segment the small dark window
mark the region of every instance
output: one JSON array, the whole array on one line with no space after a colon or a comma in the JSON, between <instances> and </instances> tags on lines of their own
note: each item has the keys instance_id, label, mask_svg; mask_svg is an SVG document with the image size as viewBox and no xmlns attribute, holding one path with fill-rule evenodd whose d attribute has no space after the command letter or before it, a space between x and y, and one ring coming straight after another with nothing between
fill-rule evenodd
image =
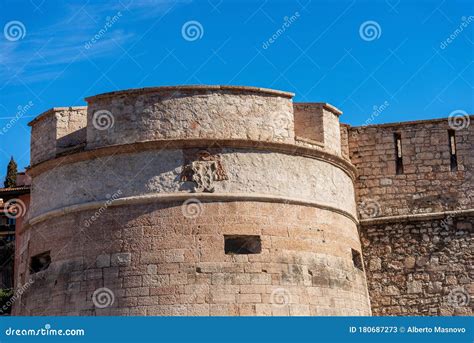
<instances>
[{"instance_id":1,"label":"small dark window","mask_svg":"<svg viewBox=\"0 0 474 343\"><path fill-rule=\"evenodd\" d=\"M355 267L363 271L363 266L361 254L360 252L354 249L351 249L352 254L352 258L354 266Z\"/></svg>"},{"instance_id":2,"label":"small dark window","mask_svg":"<svg viewBox=\"0 0 474 343\"><path fill-rule=\"evenodd\" d=\"M33 256L31 259L30 267L31 273L36 273L40 271L44 270L48 268L51 262L50 252L49 251Z\"/></svg>"},{"instance_id":3,"label":"small dark window","mask_svg":"<svg viewBox=\"0 0 474 343\"><path fill-rule=\"evenodd\" d=\"M396 133L394 134L395 148L395 152L396 170L396 174L403 174L403 165L402 152L401 135L400 133Z\"/></svg>"},{"instance_id":4,"label":"small dark window","mask_svg":"<svg viewBox=\"0 0 474 343\"><path fill-rule=\"evenodd\" d=\"M254 235L224 235L225 247L225 254L257 254L261 253L261 240L260 236Z\"/></svg>"},{"instance_id":5,"label":"small dark window","mask_svg":"<svg viewBox=\"0 0 474 343\"><path fill-rule=\"evenodd\" d=\"M458 169L457 156L456 144L455 131L453 130L448 130L448 134L450 151L450 165L451 171L457 171Z\"/></svg>"}]
</instances>

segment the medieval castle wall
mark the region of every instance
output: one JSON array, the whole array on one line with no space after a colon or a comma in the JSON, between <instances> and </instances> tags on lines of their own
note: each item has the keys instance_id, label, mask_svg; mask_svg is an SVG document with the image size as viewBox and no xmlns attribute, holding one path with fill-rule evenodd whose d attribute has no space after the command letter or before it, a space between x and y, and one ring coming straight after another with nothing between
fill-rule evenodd
<instances>
[{"instance_id":1,"label":"medieval castle wall","mask_svg":"<svg viewBox=\"0 0 474 343\"><path fill-rule=\"evenodd\" d=\"M456 126L445 119L409 123L387 124L355 128L345 128L351 160L358 172L356 187L360 220L360 230L373 315L473 315L474 303L468 299L474 295L474 244L473 215L474 186L473 179L474 153L474 129L472 125ZM402 170L397 174L397 156L401 155ZM400 138L400 155L397 150L396 137Z\"/></svg>"},{"instance_id":2,"label":"medieval castle wall","mask_svg":"<svg viewBox=\"0 0 474 343\"><path fill-rule=\"evenodd\" d=\"M292 93L249 87L208 86L186 86L137 89L103 94L87 98L88 107L53 108L32 121L31 166L29 173L33 178L28 224L17 234L16 286L30 284L13 311L17 315L371 315L473 315L473 302L456 305L455 296L467 299L474 296L473 163L473 125L455 129L446 119L357 127L339 124L340 111L327 103L292 103ZM52 260L43 271L31 267L40 258ZM231 247L236 242L245 242L239 251Z\"/></svg>"}]
</instances>

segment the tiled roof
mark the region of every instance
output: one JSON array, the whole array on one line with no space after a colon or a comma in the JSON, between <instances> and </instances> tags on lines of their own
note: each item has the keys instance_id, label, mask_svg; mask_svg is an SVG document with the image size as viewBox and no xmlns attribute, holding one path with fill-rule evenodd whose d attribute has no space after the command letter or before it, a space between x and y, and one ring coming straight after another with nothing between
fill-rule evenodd
<instances>
[{"instance_id":1,"label":"tiled roof","mask_svg":"<svg viewBox=\"0 0 474 343\"><path fill-rule=\"evenodd\" d=\"M17 193L22 194L29 193L30 189L30 186L21 186L17 187L12 187L4 188L0 188L0 195L3 194L13 194Z\"/></svg>"}]
</instances>

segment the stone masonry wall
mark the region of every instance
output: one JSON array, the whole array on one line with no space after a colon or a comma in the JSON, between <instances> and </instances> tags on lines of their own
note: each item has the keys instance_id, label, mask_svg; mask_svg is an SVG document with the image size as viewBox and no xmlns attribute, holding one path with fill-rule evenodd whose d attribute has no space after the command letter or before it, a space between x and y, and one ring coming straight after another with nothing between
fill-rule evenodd
<instances>
[{"instance_id":1,"label":"stone masonry wall","mask_svg":"<svg viewBox=\"0 0 474 343\"><path fill-rule=\"evenodd\" d=\"M408 223L392 223L361 226L361 238L373 315L474 315L474 217L457 216L434 220L420 221Z\"/></svg>"},{"instance_id":2,"label":"stone masonry wall","mask_svg":"<svg viewBox=\"0 0 474 343\"><path fill-rule=\"evenodd\" d=\"M30 156L31 164L33 165L38 163L55 157L56 153L56 132L55 127L56 125L54 116L51 115L43 118L32 126L31 135Z\"/></svg>"},{"instance_id":3,"label":"stone masonry wall","mask_svg":"<svg viewBox=\"0 0 474 343\"><path fill-rule=\"evenodd\" d=\"M85 130L87 115L86 107L61 107L59 108L52 108L44 113L28 124L32 127L31 138L31 166L53 158L58 154L86 142L86 132Z\"/></svg>"},{"instance_id":4,"label":"stone masonry wall","mask_svg":"<svg viewBox=\"0 0 474 343\"><path fill-rule=\"evenodd\" d=\"M448 120L438 120L420 122L391 124L353 128L349 128L349 139L350 159L357 169L359 175L355 185L362 218L378 216L379 217L450 210L473 209L474 191L473 171L474 167L474 124L462 130L455 131L457 147L458 171L450 171L450 155L448 139ZM401 133L404 174L396 175L395 162L395 148L394 133Z\"/></svg>"},{"instance_id":5,"label":"stone masonry wall","mask_svg":"<svg viewBox=\"0 0 474 343\"><path fill-rule=\"evenodd\" d=\"M324 134L323 117L322 108L320 104L310 103L294 103L293 106L294 111L295 131L295 137L306 139L324 144Z\"/></svg>"},{"instance_id":6,"label":"stone masonry wall","mask_svg":"<svg viewBox=\"0 0 474 343\"><path fill-rule=\"evenodd\" d=\"M450 127L448 119L380 125L347 128L347 134L350 159L357 169L358 176L355 183L360 220L360 231L373 314L379 315L473 315L474 277L473 263L474 239L472 212L474 196L473 170L474 160L474 126L469 126L455 131ZM397 175L396 170L394 132L401 136L403 173ZM448 130L455 132L458 169L451 171L450 150ZM340 137L346 135L344 127Z\"/></svg>"},{"instance_id":7,"label":"stone masonry wall","mask_svg":"<svg viewBox=\"0 0 474 343\"><path fill-rule=\"evenodd\" d=\"M348 160L350 159L349 148L349 139L348 135L349 135L350 126L346 124L342 124L340 125L341 129L340 131L341 137L340 136L341 146L341 153L342 157Z\"/></svg>"},{"instance_id":8,"label":"stone masonry wall","mask_svg":"<svg viewBox=\"0 0 474 343\"><path fill-rule=\"evenodd\" d=\"M330 152L336 155L341 156L341 140L340 131L339 116L341 112L329 105L324 104L323 109L323 113L324 135L325 149Z\"/></svg>"},{"instance_id":9,"label":"stone masonry wall","mask_svg":"<svg viewBox=\"0 0 474 343\"><path fill-rule=\"evenodd\" d=\"M75 107L67 109L61 111L57 111L56 115L57 121L57 154L77 146L86 143L87 108L83 107Z\"/></svg>"},{"instance_id":10,"label":"stone masonry wall","mask_svg":"<svg viewBox=\"0 0 474 343\"><path fill-rule=\"evenodd\" d=\"M120 154L87 160L58 166L46 173L40 174L33 179L32 204L30 211L31 218L49 211L71 205L100 200L108 200L104 197L120 190L123 197L160 193L190 193L191 183L180 182L180 175L185 164L184 159L187 149L168 149L159 151L152 150L128 154ZM229 179L213 183L217 194L263 194L269 196L291 197L306 201L314 201L341 209L356 217L353 182L349 175L334 165L316 159L279 153L265 153L252 149L227 149L219 149L220 161ZM46 192L56 195L52 198L43 196Z\"/></svg>"},{"instance_id":11,"label":"stone masonry wall","mask_svg":"<svg viewBox=\"0 0 474 343\"><path fill-rule=\"evenodd\" d=\"M163 139L185 139L196 138L219 139L245 139L294 143L294 130L293 109L290 94L271 94L265 92L242 90L212 90L202 89L182 90L178 89L166 90L157 87L156 91L151 91L144 94L131 92L109 96L99 96L88 98L87 148L96 148L102 146ZM98 119L108 120L113 123L108 130L96 130Z\"/></svg>"},{"instance_id":12,"label":"stone masonry wall","mask_svg":"<svg viewBox=\"0 0 474 343\"><path fill-rule=\"evenodd\" d=\"M330 105L325 103L294 103L293 106L294 110L295 132L296 138L311 143L315 142L321 144L326 151L339 156L341 155L341 131L339 121L339 115L342 113L337 109Z\"/></svg>"},{"instance_id":13,"label":"stone masonry wall","mask_svg":"<svg viewBox=\"0 0 474 343\"><path fill-rule=\"evenodd\" d=\"M312 207L274 203L240 202L195 203L188 208L180 203L153 202L148 204L109 207L104 211L92 210L66 214L37 224L22 234L29 235L22 261L28 261L31 256L47 251L51 253L52 263L48 269L31 275L25 263L20 271L19 284L24 284L31 278L34 282L16 304L14 310L16 315L345 315L369 315L370 311L364 272L354 265L351 249L361 252L356 224L342 215ZM261 235L262 249L260 254L240 255L228 255L224 253L224 238L226 234ZM92 299L95 290L108 287L113 293L114 303L103 310L94 306ZM196 214L192 218L184 213Z\"/></svg>"}]
</instances>

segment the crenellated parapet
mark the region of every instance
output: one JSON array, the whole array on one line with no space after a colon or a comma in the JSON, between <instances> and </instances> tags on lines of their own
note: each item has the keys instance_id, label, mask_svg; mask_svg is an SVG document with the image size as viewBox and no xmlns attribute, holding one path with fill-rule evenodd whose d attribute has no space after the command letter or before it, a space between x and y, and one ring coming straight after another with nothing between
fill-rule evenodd
<instances>
[{"instance_id":1,"label":"crenellated parapet","mask_svg":"<svg viewBox=\"0 0 474 343\"><path fill-rule=\"evenodd\" d=\"M79 106L81 107L55 107L41 114L28 124L32 127L31 136L31 164L34 165L47 160L52 159L59 155L72 149L85 146L86 140L87 107Z\"/></svg>"},{"instance_id":2,"label":"crenellated parapet","mask_svg":"<svg viewBox=\"0 0 474 343\"><path fill-rule=\"evenodd\" d=\"M327 151L339 156L341 155L341 142L339 117L342 113L340 110L329 104L325 103L294 103L295 139L299 141L320 145Z\"/></svg>"},{"instance_id":3,"label":"crenellated parapet","mask_svg":"<svg viewBox=\"0 0 474 343\"><path fill-rule=\"evenodd\" d=\"M242 141L253 142L249 145L271 143L296 144L315 148L337 156L341 155L339 132L339 116L342 112L327 103L292 103L293 93L253 87L219 86L175 86L137 89L105 93L87 98L88 107L61 107L48 110L29 123L32 128L32 141L31 160L34 165L67 153L141 142L184 140L190 142L194 140L234 140L242 146Z\"/></svg>"}]
</instances>

